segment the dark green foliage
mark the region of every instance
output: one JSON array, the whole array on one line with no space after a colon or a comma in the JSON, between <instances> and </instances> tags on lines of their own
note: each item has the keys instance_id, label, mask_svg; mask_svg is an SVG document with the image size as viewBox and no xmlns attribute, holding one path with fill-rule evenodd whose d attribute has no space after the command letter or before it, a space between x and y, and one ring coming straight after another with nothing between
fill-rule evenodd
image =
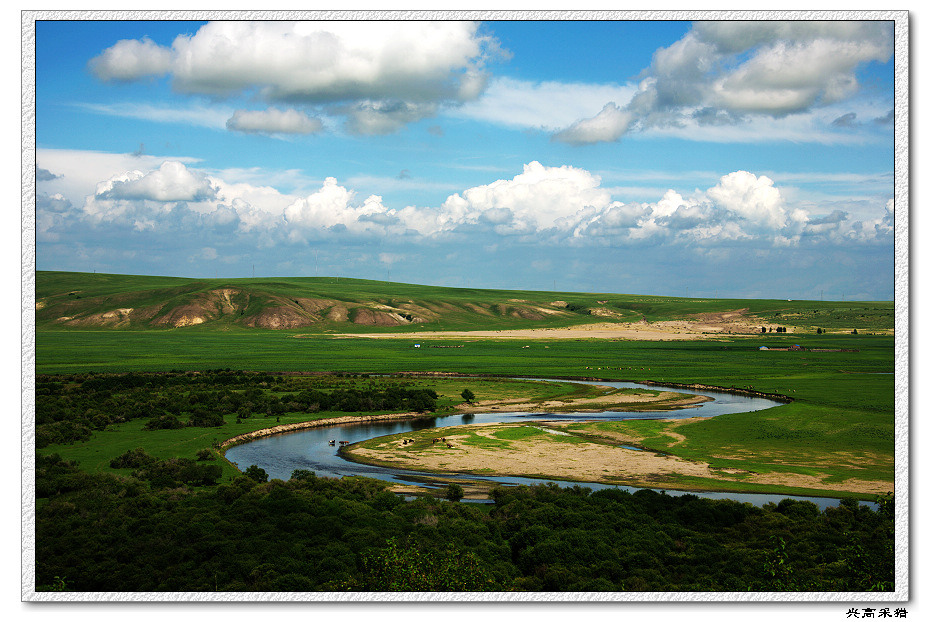
<instances>
[{"instance_id":1,"label":"dark green foliage","mask_svg":"<svg viewBox=\"0 0 930 622\"><path fill-rule=\"evenodd\" d=\"M464 496L464 489L458 484L454 483L450 483L447 487L446 491L445 496L449 501L456 502L461 500Z\"/></svg>"},{"instance_id":2,"label":"dark green foliage","mask_svg":"<svg viewBox=\"0 0 930 622\"><path fill-rule=\"evenodd\" d=\"M93 430L135 419L149 419L143 429L152 431L178 429L187 425L197 427L219 427L225 425L224 414L235 414L240 421L258 414L277 417L285 413L414 411L427 412L436 410L438 395L433 389L407 386L398 382L383 382L367 386L350 381L339 381L334 377L322 377L286 379L261 373L220 370L202 372L130 373L120 374L41 376L37 378L36 413L37 448L42 448L55 444L67 444L89 440Z\"/></svg>"},{"instance_id":3,"label":"dark green foliage","mask_svg":"<svg viewBox=\"0 0 930 622\"><path fill-rule=\"evenodd\" d=\"M290 478L292 480L311 480L316 478L316 473L312 471L304 469L296 469L292 471Z\"/></svg>"},{"instance_id":4,"label":"dark green foliage","mask_svg":"<svg viewBox=\"0 0 930 622\"><path fill-rule=\"evenodd\" d=\"M467 388L462 391L461 396L465 401L469 403L473 402L476 396L470 389Z\"/></svg>"},{"instance_id":5,"label":"dark green foliage","mask_svg":"<svg viewBox=\"0 0 930 622\"><path fill-rule=\"evenodd\" d=\"M78 422L68 421L59 421L54 423L41 424L36 426L36 448L43 448L55 444L70 444L85 441L91 438L92 431L89 427Z\"/></svg>"},{"instance_id":6,"label":"dark green foliage","mask_svg":"<svg viewBox=\"0 0 930 622\"><path fill-rule=\"evenodd\" d=\"M208 465L198 464L194 461L186 458L174 458L167 460L161 460L150 463L133 472L133 476L150 482L153 487L170 488L184 485L199 486L211 486L216 484L222 474L222 469L217 465Z\"/></svg>"},{"instance_id":7,"label":"dark green foliage","mask_svg":"<svg viewBox=\"0 0 930 622\"><path fill-rule=\"evenodd\" d=\"M483 567L479 558L472 553L461 550L450 543L444 549L429 551L422 549L417 543L411 542L401 545L396 538L390 538L385 549L364 556L362 575L355 583L348 583L345 589L352 591L402 591L406 592L433 591L483 591L494 590L496 586L488 570Z\"/></svg>"},{"instance_id":8,"label":"dark green foliage","mask_svg":"<svg viewBox=\"0 0 930 622\"><path fill-rule=\"evenodd\" d=\"M45 500L36 512L36 586L51 590L65 578L70 591L344 591L348 590L757 591L860 591L893 589L893 514L887 497L877 512L853 502L821 512L809 502L783 502L762 507L685 495L678 497L645 490L633 493L551 485L495 489L491 508L429 499L407 501L385 490L385 483L360 478L330 479L299 470L289 481L260 482L243 474L228 484L192 489L182 482L185 462L164 461L139 469L176 483L164 487L132 478L85 474L55 455L37 459L37 494Z\"/></svg>"},{"instance_id":9,"label":"dark green foliage","mask_svg":"<svg viewBox=\"0 0 930 622\"><path fill-rule=\"evenodd\" d=\"M178 417L172 414L160 415L162 416L155 417L145 424L143 429L150 430L175 429L180 429L186 425L178 419Z\"/></svg>"},{"instance_id":10,"label":"dark green foliage","mask_svg":"<svg viewBox=\"0 0 930 622\"><path fill-rule=\"evenodd\" d=\"M256 481L260 483L267 482L269 477L267 473L264 469L253 464L247 468L244 472L245 476Z\"/></svg>"},{"instance_id":11,"label":"dark green foliage","mask_svg":"<svg viewBox=\"0 0 930 622\"><path fill-rule=\"evenodd\" d=\"M142 447L130 450L110 461L110 467L116 469L135 469L143 467L156 462L157 459L147 454Z\"/></svg>"},{"instance_id":12,"label":"dark green foliage","mask_svg":"<svg viewBox=\"0 0 930 622\"><path fill-rule=\"evenodd\" d=\"M222 416L215 412L202 409L196 409L191 415L189 421L189 425L197 427L218 427L224 425L224 421Z\"/></svg>"}]
</instances>

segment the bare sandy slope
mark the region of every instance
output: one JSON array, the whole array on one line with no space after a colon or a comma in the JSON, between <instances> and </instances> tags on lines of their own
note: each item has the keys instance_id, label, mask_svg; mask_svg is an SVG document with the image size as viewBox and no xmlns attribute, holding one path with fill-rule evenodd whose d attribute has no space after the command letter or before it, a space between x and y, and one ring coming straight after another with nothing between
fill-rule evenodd
<instances>
[{"instance_id":1,"label":"bare sandy slope","mask_svg":"<svg viewBox=\"0 0 930 622\"><path fill-rule=\"evenodd\" d=\"M602 322L562 328L521 329L493 331L428 331L397 333L359 334L343 334L335 336L352 337L431 339L466 338L537 339L577 339L581 338L643 340L687 340L719 337L720 335L743 336L758 334L762 324L745 314L746 309L733 312L705 314L691 320L627 323Z\"/></svg>"}]
</instances>

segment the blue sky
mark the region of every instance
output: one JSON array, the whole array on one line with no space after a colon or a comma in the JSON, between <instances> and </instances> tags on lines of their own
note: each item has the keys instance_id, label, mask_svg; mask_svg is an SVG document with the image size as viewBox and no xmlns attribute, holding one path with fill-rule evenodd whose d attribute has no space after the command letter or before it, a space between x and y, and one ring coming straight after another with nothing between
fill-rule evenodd
<instances>
[{"instance_id":1,"label":"blue sky","mask_svg":"<svg viewBox=\"0 0 930 622\"><path fill-rule=\"evenodd\" d=\"M892 22L727 21L255 22L172 22L154 21L40 21L36 23L36 267L40 270L69 270L202 277L338 276L454 286L729 297L857 299L894 298L894 43Z\"/></svg>"}]
</instances>

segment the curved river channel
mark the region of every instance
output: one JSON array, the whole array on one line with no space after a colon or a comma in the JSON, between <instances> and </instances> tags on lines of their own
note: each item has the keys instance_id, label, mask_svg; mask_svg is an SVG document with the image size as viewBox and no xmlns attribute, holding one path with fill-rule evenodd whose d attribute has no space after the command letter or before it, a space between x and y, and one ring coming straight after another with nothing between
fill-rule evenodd
<instances>
[{"instance_id":1,"label":"curved river channel","mask_svg":"<svg viewBox=\"0 0 930 622\"><path fill-rule=\"evenodd\" d=\"M639 388L651 390L667 390L688 394L706 395L714 399L694 407L660 413L612 411L594 413L494 412L471 414L455 414L424 419L383 421L317 427L260 438L228 449L225 457L241 470L255 464L266 471L271 479L287 480L295 469L306 469L324 477L363 476L398 483L429 487L420 480L424 477L433 478L440 474L369 465L352 462L339 455L337 446L328 445L330 439L355 443L382 436L424 429L457 426L479 423L495 423L570 420L577 421L704 417L712 417L724 414L757 411L781 405L774 400L711 391L664 387L625 382L592 381L573 381L578 383L623 388ZM709 498L726 498L760 505L788 497L812 501L821 508L838 505L839 499L782 495L721 492L705 492L664 490L668 495L691 494ZM475 481L495 482L502 485L537 484L552 481L560 485L578 485L592 489L617 488L634 492L639 488L584 482L572 482L505 476L498 477L443 473L443 479L460 478Z\"/></svg>"}]
</instances>

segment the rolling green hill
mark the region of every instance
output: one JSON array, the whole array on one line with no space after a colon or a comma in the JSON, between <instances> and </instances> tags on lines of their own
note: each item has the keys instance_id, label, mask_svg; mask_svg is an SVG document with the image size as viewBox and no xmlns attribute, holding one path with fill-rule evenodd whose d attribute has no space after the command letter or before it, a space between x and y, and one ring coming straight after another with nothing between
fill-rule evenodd
<instances>
[{"instance_id":1,"label":"rolling green hill","mask_svg":"<svg viewBox=\"0 0 930 622\"><path fill-rule=\"evenodd\" d=\"M38 330L89 329L151 330L184 328L192 330L271 329L297 329L313 332L364 332L418 330L498 330L522 328L561 327L597 322L649 322L694 319L731 311L761 325L785 325L813 331L815 327L885 332L894 328L894 308L892 302L845 302L679 298L660 296L450 288L332 277L296 277L233 279L204 279L40 271L36 275L36 326Z\"/></svg>"}]
</instances>

